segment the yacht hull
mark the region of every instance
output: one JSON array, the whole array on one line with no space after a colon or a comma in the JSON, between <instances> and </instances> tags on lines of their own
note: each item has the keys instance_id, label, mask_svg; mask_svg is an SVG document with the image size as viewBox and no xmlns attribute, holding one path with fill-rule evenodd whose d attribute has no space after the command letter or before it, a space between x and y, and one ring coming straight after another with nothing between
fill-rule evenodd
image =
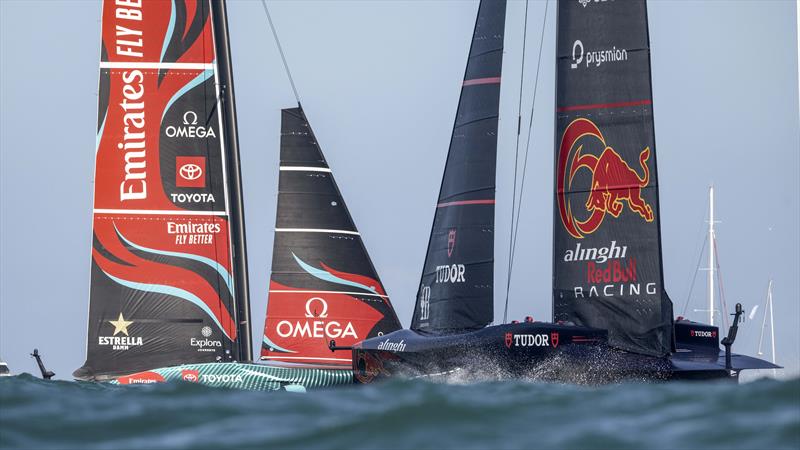
<instances>
[{"instance_id":1,"label":"yacht hull","mask_svg":"<svg viewBox=\"0 0 800 450\"><path fill-rule=\"evenodd\" d=\"M291 366L281 366L272 364L252 363L221 362L217 363L187 364L155 369L105 380L113 384L122 384L126 385L181 381L201 384L213 387L263 391L285 390L290 391L304 391L308 389L320 388L353 383L353 374L349 367L335 368L328 366L299 365Z\"/></svg>"},{"instance_id":2,"label":"yacht hull","mask_svg":"<svg viewBox=\"0 0 800 450\"><path fill-rule=\"evenodd\" d=\"M699 345L681 345L676 352L663 357L654 357L618 350L607 345L607 331L599 329L539 322L491 326L477 331L440 335L428 335L409 330L402 330L364 341L353 348L353 369L356 383L369 383L377 380L394 377L474 381L485 379L518 379L585 384L600 384L629 381L709 380L714 379L737 380L739 371L746 369L763 369L777 367L765 361L741 355L732 354L730 369L726 368L725 355L719 348Z\"/></svg>"}]
</instances>

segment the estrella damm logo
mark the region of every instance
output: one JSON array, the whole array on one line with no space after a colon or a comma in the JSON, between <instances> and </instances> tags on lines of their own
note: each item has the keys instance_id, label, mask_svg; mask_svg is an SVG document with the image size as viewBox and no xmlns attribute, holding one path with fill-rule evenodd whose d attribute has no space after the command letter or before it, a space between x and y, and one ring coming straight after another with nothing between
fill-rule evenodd
<instances>
[{"instance_id":1,"label":"estrella damm logo","mask_svg":"<svg viewBox=\"0 0 800 450\"><path fill-rule=\"evenodd\" d=\"M650 147L643 148L639 156L639 162L643 171L643 177L639 175L612 147L608 146L601 132L593 122L584 118L578 118L571 122L564 132L559 149L557 171L557 197L560 216L563 224L570 235L579 239L597 230L608 213L617 219L624 209L623 201L634 212L641 216L647 222L652 222L654 218L652 208L642 197L642 189L649 184L650 174L647 162L650 156ZM589 216L582 220L576 218L569 200L565 193L573 191L572 183L577 173L583 169L591 171L591 185L586 187L589 194L584 206ZM596 139L604 149L599 156L582 152L586 139Z\"/></svg>"}]
</instances>

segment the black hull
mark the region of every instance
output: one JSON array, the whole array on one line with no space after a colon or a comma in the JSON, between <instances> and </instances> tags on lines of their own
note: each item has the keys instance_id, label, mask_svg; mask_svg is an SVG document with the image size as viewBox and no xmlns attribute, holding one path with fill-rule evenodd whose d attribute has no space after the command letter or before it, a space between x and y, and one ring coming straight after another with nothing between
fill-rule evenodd
<instances>
[{"instance_id":1,"label":"black hull","mask_svg":"<svg viewBox=\"0 0 800 450\"><path fill-rule=\"evenodd\" d=\"M711 380L719 379L736 380L741 369L772 368L772 363L741 355L732 355L732 370L726 369L724 353L717 348L689 345L665 357L652 357L618 350L607 346L607 331L585 327L536 322L490 326L476 331L436 335L423 334L406 329L364 341L353 348L353 366L357 383L366 383L390 377L419 378L471 381L506 379L526 379L540 381L586 384L601 384L628 381Z\"/></svg>"}]
</instances>

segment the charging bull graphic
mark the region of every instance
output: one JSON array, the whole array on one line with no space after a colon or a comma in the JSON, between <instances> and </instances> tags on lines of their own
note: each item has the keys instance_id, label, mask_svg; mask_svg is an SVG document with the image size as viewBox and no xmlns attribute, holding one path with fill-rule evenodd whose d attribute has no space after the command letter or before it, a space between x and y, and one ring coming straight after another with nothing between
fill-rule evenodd
<instances>
[{"instance_id":1,"label":"charging bull graphic","mask_svg":"<svg viewBox=\"0 0 800 450\"><path fill-rule=\"evenodd\" d=\"M602 223L607 213L618 218L624 209L623 201L634 212L648 222L652 222L654 218L652 207L641 197L642 189L649 184L650 174L647 162L650 156L650 147L643 148L639 156L639 163L643 172L642 177L612 148L607 145L601 132L593 122L582 117L573 121L565 130L559 149L557 177L557 194L560 216L565 227L572 236L579 239L594 232ZM573 179L580 169L588 169L592 174L589 195L584 205L589 214L588 218L582 221L575 218L571 206L565 194L571 191ZM604 149L599 156L587 153L582 153L583 145L578 143L584 138L596 139L603 145ZM574 156L570 158L574 148Z\"/></svg>"}]
</instances>

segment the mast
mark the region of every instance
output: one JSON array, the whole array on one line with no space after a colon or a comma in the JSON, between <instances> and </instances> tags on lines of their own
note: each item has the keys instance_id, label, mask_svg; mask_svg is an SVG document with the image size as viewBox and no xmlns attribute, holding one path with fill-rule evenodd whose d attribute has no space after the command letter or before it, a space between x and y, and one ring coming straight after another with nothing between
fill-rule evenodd
<instances>
[{"instance_id":1,"label":"mast","mask_svg":"<svg viewBox=\"0 0 800 450\"><path fill-rule=\"evenodd\" d=\"M240 361L250 361L252 357L252 341L250 321L249 282L247 260L244 207L241 176L241 165L239 149L237 119L234 98L233 70L232 66L226 4L225 0L211 0L214 36L217 46L217 64L222 103L227 149L227 166L230 171L230 182L229 186L231 227L234 271L237 294L236 300L238 315L237 319L240 337L239 344L239 352L236 359Z\"/></svg>"},{"instance_id":2,"label":"mast","mask_svg":"<svg viewBox=\"0 0 800 450\"><path fill-rule=\"evenodd\" d=\"M708 231L708 240L709 244L708 251L708 259L709 263L707 276L708 282L708 304L709 324L713 326L715 313L714 288L715 269L714 256L715 242L714 223L714 189L712 184L709 188L709 208Z\"/></svg>"}]
</instances>

